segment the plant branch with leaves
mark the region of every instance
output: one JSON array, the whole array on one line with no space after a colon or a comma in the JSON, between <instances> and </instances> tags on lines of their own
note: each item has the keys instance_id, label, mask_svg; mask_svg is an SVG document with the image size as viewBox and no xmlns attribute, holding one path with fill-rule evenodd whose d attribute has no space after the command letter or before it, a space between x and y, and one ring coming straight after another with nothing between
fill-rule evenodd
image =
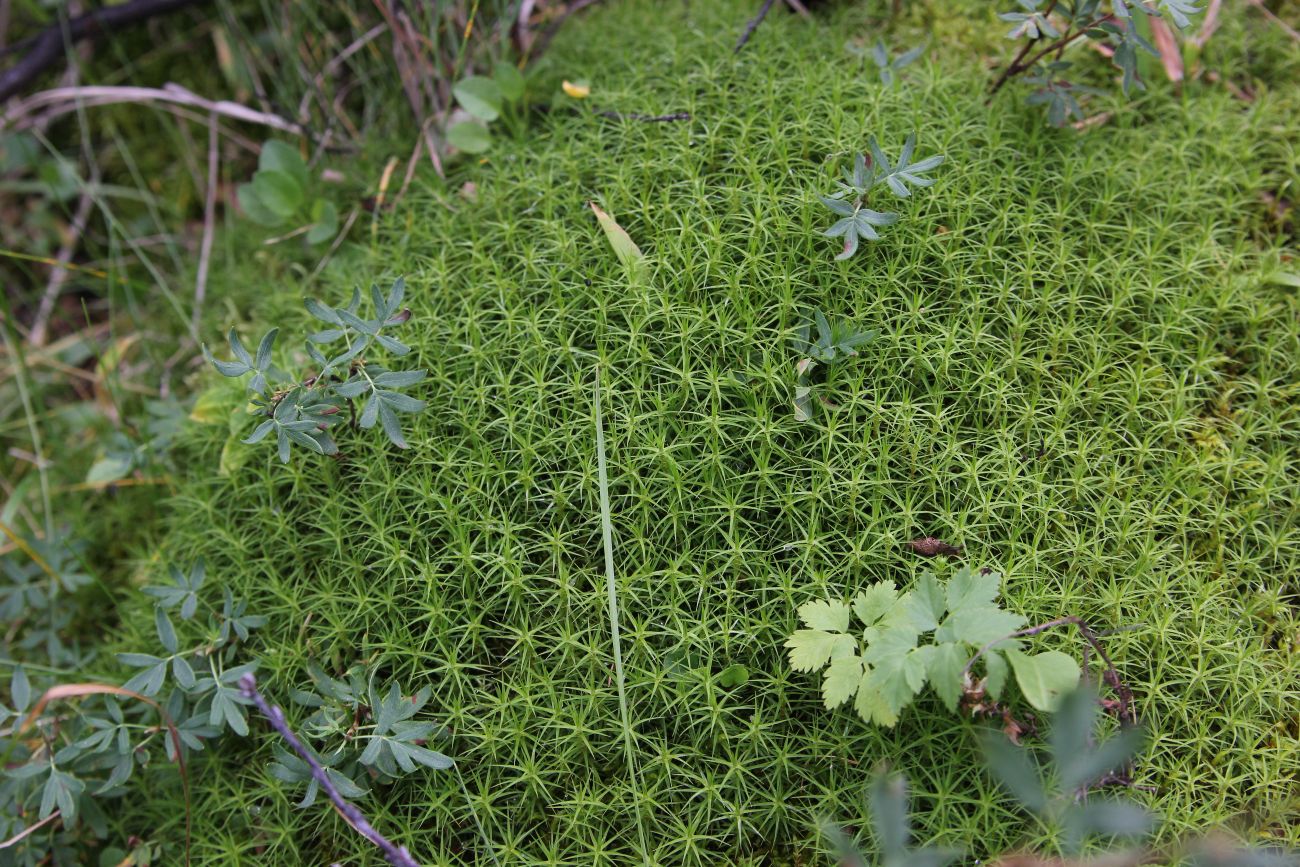
<instances>
[{"instance_id":1,"label":"plant branch with leaves","mask_svg":"<svg viewBox=\"0 0 1300 867\"><path fill-rule=\"evenodd\" d=\"M356 289L347 307L334 308L309 297L305 302L308 313L328 327L309 336L305 352L319 367L313 375L294 380L274 365L272 356L279 329L273 328L261 339L255 353L249 353L232 327L228 339L234 360L218 360L204 347L205 356L224 377L247 377L253 414L263 418L243 442L253 444L274 434L279 459L287 464L294 444L323 455L337 455L338 448L331 431L346 406L353 425L365 430L379 425L393 445L408 448L397 414L420 412L426 403L398 390L422 383L427 370L393 370L364 354L372 348L380 348L397 357L408 355L410 348L388 331L409 321L412 311L402 307L406 283L399 277L385 295L373 284L370 291L371 318L360 317L361 291ZM318 347L341 343L342 349L328 358ZM359 416L354 401L363 401Z\"/></svg>"}]
</instances>

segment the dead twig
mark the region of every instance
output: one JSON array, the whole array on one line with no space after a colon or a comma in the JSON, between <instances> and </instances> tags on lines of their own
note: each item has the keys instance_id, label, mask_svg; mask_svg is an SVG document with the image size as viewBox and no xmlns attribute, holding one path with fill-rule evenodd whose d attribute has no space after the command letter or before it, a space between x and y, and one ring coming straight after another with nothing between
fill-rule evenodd
<instances>
[{"instance_id":1,"label":"dead twig","mask_svg":"<svg viewBox=\"0 0 1300 867\"><path fill-rule=\"evenodd\" d=\"M241 104L225 100L213 101L196 94L177 84L169 83L160 88L92 85L55 88L39 92L16 103L0 117L0 128L23 129L41 120L47 120L77 111L81 108L127 103L149 103L156 102L193 107L203 111L305 137L310 135L302 126L274 114L255 110Z\"/></svg>"},{"instance_id":2,"label":"dead twig","mask_svg":"<svg viewBox=\"0 0 1300 867\"><path fill-rule=\"evenodd\" d=\"M195 3L198 0L132 0L124 4L97 9L67 21L53 24L33 37L10 47L8 51L26 50L25 54L18 62L0 74L0 103L15 96L34 79L65 55L65 45L92 38L149 18L173 12Z\"/></svg>"},{"instance_id":3,"label":"dead twig","mask_svg":"<svg viewBox=\"0 0 1300 867\"><path fill-rule=\"evenodd\" d=\"M395 867L420 867L407 848L392 843L370 824L364 814L354 805L342 796L314 754L304 746L287 722L282 710L277 706L269 704L263 695L258 691L254 674L244 674L239 681L240 690L243 696L250 701L296 754L309 766L313 779L330 800L333 806L352 828L376 846L383 854L386 861Z\"/></svg>"},{"instance_id":4,"label":"dead twig","mask_svg":"<svg viewBox=\"0 0 1300 867\"><path fill-rule=\"evenodd\" d=\"M752 36L755 31L767 16L774 4L775 0L764 0L763 4L756 16L750 20L734 47L733 54L739 53L741 49L745 46Z\"/></svg>"},{"instance_id":5,"label":"dead twig","mask_svg":"<svg viewBox=\"0 0 1300 867\"><path fill-rule=\"evenodd\" d=\"M69 236L59 249L48 283L39 303L38 310L28 336L28 342L35 347L43 346L46 340L48 324L55 305L69 274L68 266L79 245L94 205L95 198L91 191L94 187L86 186L80 195L69 230ZM97 185L99 181L97 169L92 166L92 184Z\"/></svg>"},{"instance_id":6,"label":"dead twig","mask_svg":"<svg viewBox=\"0 0 1300 867\"><path fill-rule=\"evenodd\" d=\"M218 194L219 168L219 149L217 116L213 114L210 118L209 129L207 175L203 231L195 283L194 305L191 321L191 332L195 335L199 335L199 325L206 292L210 259L214 237L215 207Z\"/></svg>"},{"instance_id":7,"label":"dead twig","mask_svg":"<svg viewBox=\"0 0 1300 867\"><path fill-rule=\"evenodd\" d=\"M1095 633L1082 618L1075 616L1066 616L1015 632L991 642L980 648L963 668L963 681L970 683L971 671L976 661L988 651L1007 639L1027 637L1039 634L1055 627L1073 625L1103 663L1103 682L1114 690L1119 698L1116 714L1123 725L1137 725L1132 692L1122 680L1116 667Z\"/></svg>"},{"instance_id":8,"label":"dead twig","mask_svg":"<svg viewBox=\"0 0 1300 867\"><path fill-rule=\"evenodd\" d=\"M360 206L354 206L340 231L325 254L307 279L308 284L321 273L343 242L362 210Z\"/></svg>"},{"instance_id":9,"label":"dead twig","mask_svg":"<svg viewBox=\"0 0 1300 867\"><path fill-rule=\"evenodd\" d=\"M629 120L641 122L656 123L688 121L692 120L692 115L687 112L680 112L669 114L652 116L636 113L622 113L611 110L597 112L597 116L620 120Z\"/></svg>"},{"instance_id":10,"label":"dead twig","mask_svg":"<svg viewBox=\"0 0 1300 867\"><path fill-rule=\"evenodd\" d=\"M1280 18L1265 6L1262 0L1247 0L1247 3L1261 12L1267 18L1276 25L1294 41L1300 42L1300 33Z\"/></svg>"}]
</instances>

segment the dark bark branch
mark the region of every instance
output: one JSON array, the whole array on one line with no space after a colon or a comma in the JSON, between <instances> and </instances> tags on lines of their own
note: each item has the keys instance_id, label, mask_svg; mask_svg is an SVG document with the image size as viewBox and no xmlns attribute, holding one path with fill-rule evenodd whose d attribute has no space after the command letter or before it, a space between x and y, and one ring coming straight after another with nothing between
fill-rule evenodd
<instances>
[{"instance_id":1,"label":"dark bark branch","mask_svg":"<svg viewBox=\"0 0 1300 867\"><path fill-rule=\"evenodd\" d=\"M685 112L680 112L662 115L647 115L636 113L622 113L610 110L597 112L599 116L617 120L624 119L642 122L653 123L688 121L692 119L691 113Z\"/></svg>"},{"instance_id":2,"label":"dark bark branch","mask_svg":"<svg viewBox=\"0 0 1300 867\"><path fill-rule=\"evenodd\" d=\"M26 48L26 52L17 62L0 74L0 103L17 94L43 72L62 58L65 50L65 38L72 43L94 38L142 20L176 11L201 0L133 0L125 4L98 9L72 19L65 24L54 24L32 38L12 48L17 49Z\"/></svg>"},{"instance_id":3,"label":"dark bark branch","mask_svg":"<svg viewBox=\"0 0 1300 867\"><path fill-rule=\"evenodd\" d=\"M775 0L766 0L756 16L748 22L746 28L738 40L733 50L733 54L739 52L750 39L757 28L763 21L771 9L774 4Z\"/></svg>"}]
</instances>

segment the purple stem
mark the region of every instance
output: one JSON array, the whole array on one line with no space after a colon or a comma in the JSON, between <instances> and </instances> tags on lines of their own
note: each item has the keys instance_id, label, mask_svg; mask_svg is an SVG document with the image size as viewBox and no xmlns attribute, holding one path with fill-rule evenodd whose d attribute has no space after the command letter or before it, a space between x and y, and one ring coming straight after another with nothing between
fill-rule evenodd
<instances>
[{"instance_id":1,"label":"purple stem","mask_svg":"<svg viewBox=\"0 0 1300 867\"><path fill-rule=\"evenodd\" d=\"M368 821L359 809L343 797L333 784L316 758L301 742L288 724L280 707L269 704L263 695L258 691L254 674L248 673L240 677L239 686L242 694L251 701L272 726L289 744L297 755L309 765L313 778L338 810L354 829L369 840L383 852L386 860L395 867L420 867L405 846L395 845L376 830Z\"/></svg>"}]
</instances>

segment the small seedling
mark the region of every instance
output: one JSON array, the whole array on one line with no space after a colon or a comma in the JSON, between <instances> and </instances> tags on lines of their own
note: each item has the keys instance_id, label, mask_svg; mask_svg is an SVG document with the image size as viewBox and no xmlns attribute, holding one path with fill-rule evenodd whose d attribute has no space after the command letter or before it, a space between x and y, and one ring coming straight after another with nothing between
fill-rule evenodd
<instances>
[{"instance_id":1,"label":"small seedling","mask_svg":"<svg viewBox=\"0 0 1300 867\"><path fill-rule=\"evenodd\" d=\"M447 142L459 150L473 154L484 153L491 145L491 124L513 110L524 98L526 91L526 80L515 66L506 62L498 62L494 68L492 77L470 76L460 80L453 86L453 96L467 117L451 124L446 131Z\"/></svg>"},{"instance_id":2,"label":"small seedling","mask_svg":"<svg viewBox=\"0 0 1300 867\"><path fill-rule=\"evenodd\" d=\"M796 416L801 422L810 420L815 386L812 373L819 368L830 369L848 359L857 357L859 349L874 341L878 335L877 330L861 330L851 321L837 321L833 325L820 310L814 309L798 331L793 341L795 350L800 357L796 365L796 381L793 405ZM813 336L814 325L816 329L815 340Z\"/></svg>"},{"instance_id":3,"label":"small seedling","mask_svg":"<svg viewBox=\"0 0 1300 867\"><path fill-rule=\"evenodd\" d=\"M985 673L980 692L999 698L1011 666L1024 699L1037 710L1054 710L1061 696L1078 684L1081 669L1072 657L1058 651L1028 654L1013 633L1025 624L1025 619L996 605L1002 577L994 571L962 568L947 583L926 572L912 590L900 593L892 583L875 583L849 601L811 601L798 609L805 628L796 631L785 643L793 671L824 671L822 690L825 707L831 710L851 700L862 719L890 728L928 682L948 709L955 711L972 685L969 661L981 651ZM922 636L932 632L930 643L919 643ZM850 628L854 617L862 628Z\"/></svg>"},{"instance_id":4,"label":"small seedling","mask_svg":"<svg viewBox=\"0 0 1300 867\"><path fill-rule=\"evenodd\" d=\"M944 162L944 155L932 156L918 162L912 162L916 141L915 133L909 135L896 162L891 164L874 137L869 140L870 156L860 153L855 155L852 171L845 169L837 191L820 199L824 205L841 218L822 233L828 237L843 237L843 249L836 259L848 259L856 253L860 240L874 241L879 239L878 228L896 223L899 218L897 213L877 211L866 207L871 191L884 184L897 198L911 197L911 187L922 188L931 186L935 181L925 175Z\"/></svg>"},{"instance_id":5,"label":"small seedling","mask_svg":"<svg viewBox=\"0 0 1300 867\"><path fill-rule=\"evenodd\" d=\"M311 315L329 327L308 336L306 351L320 369L305 379L293 380L273 364L272 356L279 329L273 328L262 338L255 353L248 352L232 327L227 338L235 360L217 361L204 346L204 354L222 375L229 377L251 376L248 383L253 414L263 419L243 442L253 444L274 434L280 460L287 463L294 443L324 456L339 453L331 431L346 406L354 425L366 430L379 425L391 442L401 448L408 448L397 414L422 411L426 403L397 390L419 384L426 377L426 370L391 370L363 353L376 346L395 356L407 356L410 348L385 331L408 322L412 311L402 307L405 289L404 279L398 278L385 296L376 285L371 286L372 319L360 318L361 292L355 289L348 306L336 309L310 298L304 304ZM343 350L328 359L317 347L343 342ZM355 402L365 398L358 416Z\"/></svg>"},{"instance_id":6,"label":"small seedling","mask_svg":"<svg viewBox=\"0 0 1300 867\"><path fill-rule=\"evenodd\" d=\"M871 57L878 70L881 81L886 87L892 86L897 79L897 73L902 69L917 60L924 52L926 46L920 45L908 50L895 58L891 58L889 51L883 40L877 40L871 51Z\"/></svg>"},{"instance_id":7,"label":"small seedling","mask_svg":"<svg viewBox=\"0 0 1300 867\"><path fill-rule=\"evenodd\" d=\"M296 227L292 234L304 234L308 243L317 244L332 239L338 231L338 212L334 204L326 199L309 195L311 183L308 168L297 149L285 142L270 140L265 143L259 156L259 168L250 182L238 186L236 193L240 205L246 215L257 224L270 228Z\"/></svg>"}]
</instances>

